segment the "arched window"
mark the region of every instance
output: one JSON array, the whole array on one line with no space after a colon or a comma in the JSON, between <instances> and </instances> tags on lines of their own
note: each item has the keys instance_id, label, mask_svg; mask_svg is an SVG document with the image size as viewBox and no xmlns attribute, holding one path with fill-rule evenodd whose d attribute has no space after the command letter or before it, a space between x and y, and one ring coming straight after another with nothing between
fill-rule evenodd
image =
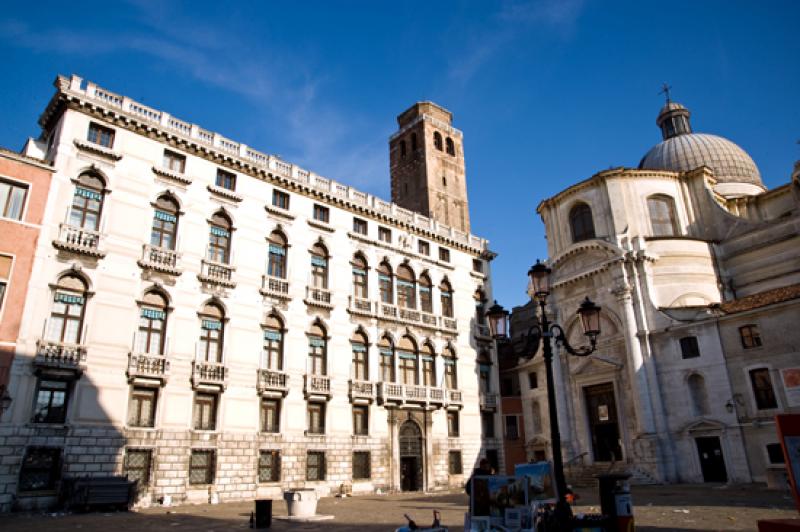
<instances>
[{"instance_id":1,"label":"arched window","mask_svg":"<svg viewBox=\"0 0 800 532\"><path fill-rule=\"evenodd\" d=\"M448 389L458 389L457 370L457 359L452 347L448 345L443 349L442 356L444 368L444 375L445 387Z\"/></svg>"},{"instance_id":2,"label":"arched window","mask_svg":"<svg viewBox=\"0 0 800 532\"><path fill-rule=\"evenodd\" d=\"M308 370L311 375L327 375L327 334L325 329L320 323L315 323L311 328L307 335L309 340L309 366Z\"/></svg>"},{"instance_id":3,"label":"arched window","mask_svg":"<svg viewBox=\"0 0 800 532\"><path fill-rule=\"evenodd\" d=\"M532 402L532 424L533 434L542 434L542 419L540 403L537 401Z\"/></svg>"},{"instance_id":4,"label":"arched window","mask_svg":"<svg viewBox=\"0 0 800 532\"><path fill-rule=\"evenodd\" d=\"M434 142L434 146L437 150L442 151L443 149L443 142L442 135L437 131L438 132L434 132L433 138Z\"/></svg>"},{"instance_id":5,"label":"arched window","mask_svg":"<svg viewBox=\"0 0 800 532\"><path fill-rule=\"evenodd\" d=\"M429 276L425 273L420 275L419 284L420 309L424 312L431 313L433 312L432 299L432 284Z\"/></svg>"},{"instance_id":6,"label":"arched window","mask_svg":"<svg viewBox=\"0 0 800 532\"><path fill-rule=\"evenodd\" d=\"M413 339L407 336L403 336L399 342L397 352L401 380L402 384L415 385L419 384L418 371L418 353L417 346Z\"/></svg>"},{"instance_id":7,"label":"arched window","mask_svg":"<svg viewBox=\"0 0 800 532\"><path fill-rule=\"evenodd\" d=\"M479 391L483 393L492 393L491 368L491 359L489 353L484 347L478 355L479 377Z\"/></svg>"},{"instance_id":8,"label":"arched window","mask_svg":"<svg viewBox=\"0 0 800 532\"><path fill-rule=\"evenodd\" d=\"M283 233L276 230L271 233L268 239L269 244L268 261L268 269L267 274L272 277L286 279L287 275L287 240Z\"/></svg>"},{"instance_id":9,"label":"arched window","mask_svg":"<svg viewBox=\"0 0 800 532\"><path fill-rule=\"evenodd\" d=\"M572 233L573 242L577 242L594 238L595 234L591 209L586 203L579 203L572 208L569 215L569 220Z\"/></svg>"},{"instance_id":10,"label":"arched window","mask_svg":"<svg viewBox=\"0 0 800 532\"><path fill-rule=\"evenodd\" d=\"M59 279L54 292L54 299L50 315L46 327L46 340L59 343L80 344L82 340L84 312L87 293L87 286L83 279L74 274L66 274Z\"/></svg>"},{"instance_id":11,"label":"arched window","mask_svg":"<svg viewBox=\"0 0 800 532\"><path fill-rule=\"evenodd\" d=\"M412 133L411 138L411 150L415 152L418 148L417 136L416 133Z\"/></svg>"},{"instance_id":12,"label":"arched window","mask_svg":"<svg viewBox=\"0 0 800 532\"><path fill-rule=\"evenodd\" d=\"M476 323L480 325L486 324L485 307L486 299L483 291L479 289L475 291L474 297L476 308Z\"/></svg>"},{"instance_id":13,"label":"arched window","mask_svg":"<svg viewBox=\"0 0 800 532\"><path fill-rule=\"evenodd\" d=\"M151 245L170 250L174 250L176 243L177 228L179 209L177 202L167 194L163 194L156 200L150 241Z\"/></svg>"},{"instance_id":14,"label":"arched window","mask_svg":"<svg viewBox=\"0 0 800 532\"><path fill-rule=\"evenodd\" d=\"M158 355L163 355L164 351L167 313L167 298L159 291L154 289L147 292L140 304L139 309L140 316L135 349L137 353L142 353Z\"/></svg>"},{"instance_id":15,"label":"arched window","mask_svg":"<svg viewBox=\"0 0 800 532\"><path fill-rule=\"evenodd\" d=\"M378 344L380 358L381 380L383 382L395 382L396 380L394 359L395 355L394 345L392 341L388 336L383 336Z\"/></svg>"},{"instance_id":16,"label":"arched window","mask_svg":"<svg viewBox=\"0 0 800 532\"><path fill-rule=\"evenodd\" d=\"M434 387L437 385L435 361L435 353L432 345L427 341L422 347L420 357L422 364L422 384L425 386Z\"/></svg>"},{"instance_id":17,"label":"arched window","mask_svg":"<svg viewBox=\"0 0 800 532\"><path fill-rule=\"evenodd\" d=\"M105 191L105 183L102 177L94 173L83 173L78 178L73 197L69 220L69 224L74 227L95 231L99 230L99 223L101 215Z\"/></svg>"},{"instance_id":18,"label":"arched window","mask_svg":"<svg viewBox=\"0 0 800 532\"><path fill-rule=\"evenodd\" d=\"M393 279L391 266L385 261L380 264L378 271L378 275L381 303L393 304Z\"/></svg>"},{"instance_id":19,"label":"arched window","mask_svg":"<svg viewBox=\"0 0 800 532\"><path fill-rule=\"evenodd\" d=\"M452 318L454 314L453 309L453 303L452 299L453 295L451 285L445 278L441 283L439 287L440 291L440 295L442 310L442 315L449 318Z\"/></svg>"},{"instance_id":20,"label":"arched window","mask_svg":"<svg viewBox=\"0 0 800 532\"><path fill-rule=\"evenodd\" d=\"M667 195L660 194L648 197L647 202L652 230L652 236L674 236L679 233L675 211L675 204L673 198Z\"/></svg>"},{"instance_id":21,"label":"arched window","mask_svg":"<svg viewBox=\"0 0 800 532\"><path fill-rule=\"evenodd\" d=\"M400 143L400 156L404 158L405 157L407 152L407 148L405 140L401 140Z\"/></svg>"},{"instance_id":22,"label":"arched window","mask_svg":"<svg viewBox=\"0 0 800 532\"><path fill-rule=\"evenodd\" d=\"M232 222L223 212L218 212L212 216L209 226L209 235L208 260L220 263L226 264L230 263L231 236Z\"/></svg>"},{"instance_id":23,"label":"arched window","mask_svg":"<svg viewBox=\"0 0 800 532\"><path fill-rule=\"evenodd\" d=\"M352 356L352 379L357 380L365 381L369 380L369 368L368 359L367 340L365 335L361 331L356 331L351 338Z\"/></svg>"},{"instance_id":24,"label":"arched window","mask_svg":"<svg viewBox=\"0 0 800 532\"><path fill-rule=\"evenodd\" d=\"M280 317L274 314L270 314L267 318L263 326L263 343L262 354L260 364L260 369L270 369L280 371L283 369L283 332L284 326Z\"/></svg>"},{"instance_id":25,"label":"arched window","mask_svg":"<svg viewBox=\"0 0 800 532\"><path fill-rule=\"evenodd\" d=\"M446 140L446 153L450 155L455 155L455 149L453 140L449 137L447 137Z\"/></svg>"},{"instance_id":26,"label":"arched window","mask_svg":"<svg viewBox=\"0 0 800 532\"><path fill-rule=\"evenodd\" d=\"M414 273L407 265L403 264L398 267L397 274L397 302L399 307L414 309L416 308L416 281Z\"/></svg>"},{"instance_id":27,"label":"arched window","mask_svg":"<svg viewBox=\"0 0 800 532\"><path fill-rule=\"evenodd\" d=\"M320 243L315 243L311 250L312 287L316 288L327 289L328 285L328 252L324 245Z\"/></svg>"},{"instance_id":28,"label":"arched window","mask_svg":"<svg viewBox=\"0 0 800 532\"><path fill-rule=\"evenodd\" d=\"M709 402L704 380L702 376L698 374L691 374L688 379L688 384L692 406L692 411L695 416L705 416L709 414Z\"/></svg>"},{"instance_id":29,"label":"arched window","mask_svg":"<svg viewBox=\"0 0 800 532\"><path fill-rule=\"evenodd\" d=\"M198 358L203 361L215 363L222 363L224 335L224 321L225 317L224 310L217 304L212 302L205 305L200 312L201 325L200 338L198 346Z\"/></svg>"},{"instance_id":30,"label":"arched window","mask_svg":"<svg viewBox=\"0 0 800 532\"><path fill-rule=\"evenodd\" d=\"M360 254L356 254L352 262L353 292L355 298L364 299L368 299L368 273L367 275L368 266L365 258Z\"/></svg>"}]
</instances>

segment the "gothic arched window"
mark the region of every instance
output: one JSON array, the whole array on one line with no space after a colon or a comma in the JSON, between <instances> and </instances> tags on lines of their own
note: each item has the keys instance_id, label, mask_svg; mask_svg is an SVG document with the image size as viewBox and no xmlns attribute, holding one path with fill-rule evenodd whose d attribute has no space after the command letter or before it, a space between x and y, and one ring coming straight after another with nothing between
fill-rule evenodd
<instances>
[{"instance_id":1,"label":"gothic arched window","mask_svg":"<svg viewBox=\"0 0 800 532\"><path fill-rule=\"evenodd\" d=\"M137 353L142 353L160 355L164 354L167 313L167 299L160 291L153 289L146 293L139 307L140 316L135 349Z\"/></svg>"},{"instance_id":2,"label":"gothic arched window","mask_svg":"<svg viewBox=\"0 0 800 532\"><path fill-rule=\"evenodd\" d=\"M368 358L367 337L360 331L356 331L350 339L352 350L352 370L351 375L353 379L358 380L365 381L369 380L369 367Z\"/></svg>"},{"instance_id":3,"label":"gothic arched window","mask_svg":"<svg viewBox=\"0 0 800 532\"><path fill-rule=\"evenodd\" d=\"M382 303L393 304L393 276L391 266L385 261L380 264L378 270L378 274L380 297Z\"/></svg>"},{"instance_id":4,"label":"gothic arched window","mask_svg":"<svg viewBox=\"0 0 800 532\"><path fill-rule=\"evenodd\" d=\"M150 243L154 246L171 250L175 250L179 209L177 202L169 194L162 194L156 201L152 226Z\"/></svg>"},{"instance_id":5,"label":"gothic arched window","mask_svg":"<svg viewBox=\"0 0 800 532\"><path fill-rule=\"evenodd\" d=\"M268 239L269 244L268 261L268 269L267 274L272 277L286 279L287 275L287 240L283 233L276 230L271 233Z\"/></svg>"},{"instance_id":6,"label":"gothic arched window","mask_svg":"<svg viewBox=\"0 0 800 532\"><path fill-rule=\"evenodd\" d=\"M486 323L485 308L486 299L485 295L481 289L475 291L474 297L476 308L476 324L482 325Z\"/></svg>"},{"instance_id":7,"label":"gothic arched window","mask_svg":"<svg viewBox=\"0 0 800 532\"><path fill-rule=\"evenodd\" d=\"M416 281L414 273L407 265L403 264L398 267L397 274L397 304L402 308L416 309Z\"/></svg>"},{"instance_id":8,"label":"gothic arched window","mask_svg":"<svg viewBox=\"0 0 800 532\"><path fill-rule=\"evenodd\" d=\"M652 230L652 236L674 236L678 234L678 230L677 219L675 211L675 204L673 198L667 195L659 194L647 198L647 203Z\"/></svg>"},{"instance_id":9,"label":"gothic arched window","mask_svg":"<svg viewBox=\"0 0 800 532\"><path fill-rule=\"evenodd\" d=\"M437 131L435 131L433 136L434 142L434 146L437 150L442 151L443 149L443 144L442 135Z\"/></svg>"},{"instance_id":10,"label":"gothic arched window","mask_svg":"<svg viewBox=\"0 0 800 532\"><path fill-rule=\"evenodd\" d=\"M446 153L450 155L455 155L455 149L453 140L449 137L447 137L446 140Z\"/></svg>"},{"instance_id":11,"label":"gothic arched window","mask_svg":"<svg viewBox=\"0 0 800 532\"><path fill-rule=\"evenodd\" d=\"M360 254L356 254L352 262L353 294L355 298L364 299L368 299L368 266L365 258Z\"/></svg>"},{"instance_id":12,"label":"gothic arched window","mask_svg":"<svg viewBox=\"0 0 800 532\"><path fill-rule=\"evenodd\" d=\"M569 217L569 221L572 233L573 242L577 242L594 238L595 232L591 209L586 203L579 203L570 210Z\"/></svg>"},{"instance_id":13,"label":"gothic arched window","mask_svg":"<svg viewBox=\"0 0 800 532\"><path fill-rule=\"evenodd\" d=\"M65 274L58 281L55 289L51 313L46 325L46 340L61 343L80 344L82 340L84 313L87 294L87 286L83 279L73 274Z\"/></svg>"},{"instance_id":14,"label":"gothic arched window","mask_svg":"<svg viewBox=\"0 0 800 532\"><path fill-rule=\"evenodd\" d=\"M320 243L315 243L311 250L311 258L312 286L315 288L327 289L328 285L328 252L324 245Z\"/></svg>"},{"instance_id":15,"label":"gothic arched window","mask_svg":"<svg viewBox=\"0 0 800 532\"><path fill-rule=\"evenodd\" d=\"M224 325L225 315L224 310L217 304L212 302L205 305L200 313L201 327L198 349L198 353L199 357L202 361L216 363L222 362L224 335Z\"/></svg>"},{"instance_id":16,"label":"gothic arched window","mask_svg":"<svg viewBox=\"0 0 800 532\"><path fill-rule=\"evenodd\" d=\"M419 282L419 287L420 309L424 312L431 313L433 312L432 301L432 284L429 276L425 273L420 275Z\"/></svg>"},{"instance_id":17,"label":"gothic arched window","mask_svg":"<svg viewBox=\"0 0 800 532\"><path fill-rule=\"evenodd\" d=\"M437 381L435 359L435 353L432 345L427 341L422 347L420 354L420 358L422 363L422 384L425 386L435 387Z\"/></svg>"},{"instance_id":18,"label":"gothic arched window","mask_svg":"<svg viewBox=\"0 0 800 532\"><path fill-rule=\"evenodd\" d=\"M215 262L226 264L230 263L231 237L232 224L229 217L223 212L218 212L212 216L209 225L209 234L208 259Z\"/></svg>"},{"instance_id":19,"label":"gothic arched window","mask_svg":"<svg viewBox=\"0 0 800 532\"><path fill-rule=\"evenodd\" d=\"M394 345L392 341L388 336L383 336L378 344L380 358L381 380L383 382L395 382L395 366L394 362L395 354Z\"/></svg>"},{"instance_id":20,"label":"gothic arched window","mask_svg":"<svg viewBox=\"0 0 800 532\"><path fill-rule=\"evenodd\" d=\"M73 196L73 200L70 212L69 223L71 226L94 231L98 231L105 193L105 183L102 177L97 174L88 172L82 174L78 177Z\"/></svg>"},{"instance_id":21,"label":"gothic arched window","mask_svg":"<svg viewBox=\"0 0 800 532\"><path fill-rule=\"evenodd\" d=\"M444 368L444 373L445 387L448 389L458 389L457 368L457 359L452 347L448 345L443 349L442 356Z\"/></svg>"},{"instance_id":22,"label":"gothic arched window","mask_svg":"<svg viewBox=\"0 0 800 532\"><path fill-rule=\"evenodd\" d=\"M315 375L327 375L327 334L325 329L320 323L315 323L311 328L307 335L309 340L309 373Z\"/></svg>"},{"instance_id":23,"label":"gothic arched window","mask_svg":"<svg viewBox=\"0 0 800 532\"><path fill-rule=\"evenodd\" d=\"M281 371L283 368L283 322L280 317L274 314L270 314L267 318L263 326L263 341L262 354L260 364L260 369L269 369Z\"/></svg>"},{"instance_id":24,"label":"gothic arched window","mask_svg":"<svg viewBox=\"0 0 800 532\"><path fill-rule=\"evenodd\" d=\"M407 336L403 336L398 345L397 352L399 368L402 384L415 385L419 384L418 369L418 352L416 342L411 338Z\"/></svg>"},{"instance_id":25,"label":"gothic arched window","mask_svg":"<svg viewBox=\"0 0 800 532\"><path fill-rule=\"evenodd\" d=\"M449 318L452 318L454 314L453 309L453 300L452 302L453 294L452 289L450 284L446 279L441 282L440 287L440 295L442 310L442 315Z\"/></svg>"}]
</instances>

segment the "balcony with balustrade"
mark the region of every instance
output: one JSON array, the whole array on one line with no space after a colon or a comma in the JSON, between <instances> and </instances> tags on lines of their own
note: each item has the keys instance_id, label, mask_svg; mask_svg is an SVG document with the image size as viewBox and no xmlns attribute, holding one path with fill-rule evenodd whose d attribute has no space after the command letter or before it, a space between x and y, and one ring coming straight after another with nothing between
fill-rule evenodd
<instances>
[{"instance_id":1,"label":"balcony with balustrade","mask_svg":"<svg viewBox=\"0 0 800 532\"><path fill-rule=\"evenodd\" d=\"M236 269L229 264L203 259L201 265L201 271L198 275L198 279L205 284L221 286L227 288L235 288L236 283L233 279L233 273Z\"/></svg>"},{"instance_id":2,"label":"balcony with balustrade","mask_svg":"<svg viewBox=\"0 0 800 532\"><path fill-rule=\"evenodd\" d=\"M170 362L164 355L130 352L129 355L127 373L129 381L133 381L137 379L154 380L159 381L161 385L165 384L169 376Z\"/></svg>"},{"instance_id":3,"label":"balcony with balustrade","mask_svg":"<svg viewBox=\"0 0 800 532\"><path fill-rule=\"evenodd\" d=\"M349 392L350 398L353 403L371 403L375 400L376 394L376 383L369 381L351 379L349 382Z\"/></svg>"},{"instance_id":4,"label":"balcony with balustrade","mask_svg":"<svg viewBox=\"0 0 800 532\"><path fill-rule=\"evenodd\" d=\"M328 375L306 374L304 377L304 393L307 399L320 399L329 400L332 394L331 387L331 379Z\"/></svg>"},{"instance_id":5,"label":"balcony with balustrade","mask_svg":"<svg viewBox=\"0 0 800 532\"><path fill-rule=\"evenodd\" d=\"M192 362L192 371L191 380L194 388L203 387L216 387L223 390L227 387L228 375L228 368L222 363L196 360Z\"/></svg>"},{"instance_id":6,"label":"balcony with balustrade","mask_svg":"<svg viewBox=\"0 0 800 532\"><path fill-rule=\"evenodd\" d=\"M143 250L142 257L138 262L139 266L145 269L177 276L182 274L182 270L179 265L181 254L174 250L147 244L143 244Z\"/></svg>"},{"instance_id":7,"label":"balcony with balustrade","mask_svg":"<svg viewBox=\"0 0 800 532\"><path fill-rule=\"evenodd\" d=\"M445 392L442 388L428 386L386 382L379 382L377 385L377 398L380 403L386 405L418 404L436 407L440 407L445 405Z\"/></svg>"},{"instance_id":8,"label":"balcony with balustrade","mask_svg":"<svg viewBox=\"0 0 800 532\"><path fill-rule=\"evenodd\" d=\"M57 341L53 341L41 339L37 341L36 354L33 361L33 365L40 369L53 370L65 370L80 373L84 370L87 357L87 349L85 345Z\"/></svg>"},{"instance_id":9,"label":"balcony with balustrade","mask_svg":"<svg viewBox=\"0 0 800 532\"><path fill-rule=\"evenodd\" d=\"M283 300L288 300L292 298L289 295L289 282L285 279L268 275L262 275L262 285L260 292L263 296Z\"/></svg>"},{"instance_id":10,"label":"balcony with balustrade","mask_svg":"<svg viewBox=\"0 0 800 532\"><path fill-rule=\"evenodd\" d=\"M497 394L489 392L480 392L479 397L479 405L482 410L497 410Z\"/></svg>"},{"instance_id":11,"label":"balcony with balustrade","mask_svg":"<svg viewBox=\"0 0 800 532\"><path fill-rule=\"evenodd\" d=\"M66 223L59 224L59 232L57 237L52 243L55 248L63 251L85 255L96 258L103 258L106 254L105 250L100 249L101 241L101 234L99 231L73 226Z\"/></svg>"},{"instance_id":12,"label":"balcony with balustrade","mask_svg":"<svg viewBox=\"0 0 800 532\"><path fill-rule=\"evenodd\" d=\"M399 323L409 325L435 330L440 328L440 318L433 314L414 309L401 307L391 304L381 302L377 304L378 310L378 318Z\"/></svg>"},{"instance_id":13,"label":"balcony with balustrade","mask_svg":"<svg viewBox=\"0 0 800 532\"><path fill-rule=\"evenodd\" d=\"M492 340L491 333L488 324L478 323L474 323L473 328L473 333L476 338L486 340Z\"/></svg>"},{"instance_id":14,"label":"balcony with balustrade","mask_svg":"<svg viewBox=\"0 0 800 532\"><path fill-rule=\"evenodd\" d=\"M304 301L307 305L322 308L329 309L333 309L332 298L332 293L330 289L308 286L306 288L306 297Z\"/></svg>"},{"instance_id":15,"label":"balcony with balustrade","mask_svg":"<svg viewBox=\"0 0 800 532\"><path fill-rule=\"evenodd\" d=\"M367 299L360 298L353 296L349 296L348 313L368 317L374 316L375 312L375 303Z\"/></svg>"},{"instance_id":16,"label":"balcony with balustrade","mask_svg":"<svg viewBox=\"0 0 800 532\"><path fill-rule=\"evenodd\" d=\"M451 389L445 389L446 399L447 404L448 408L453 409L458 409L463 408L463 395L461 390Z\"/></svg>"},{"instance_id":17,"label":"balcony with balustrade","mask_svg":"<svg viewBox=\"0 0 800 532\"><path fill-rule=\"evenodd\" d=\"M288 386L289 378L288 374L282 371L271 369L259 369L257 376L257 390L259 394L271 397L283 397L287 395L289 388Z\"/></svg>"}]
</instances>

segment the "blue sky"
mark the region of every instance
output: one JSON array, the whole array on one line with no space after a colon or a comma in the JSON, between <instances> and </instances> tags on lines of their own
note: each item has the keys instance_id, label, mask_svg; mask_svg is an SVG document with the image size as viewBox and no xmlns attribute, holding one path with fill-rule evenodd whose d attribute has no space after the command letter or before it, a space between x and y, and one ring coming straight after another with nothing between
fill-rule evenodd
<instances>
[{"instance_id":1,"label":"blue sky","mask_svg":"<svg viewBox=\"0 0 800 532\"><path fill-rule=\"evenodd\" d=\"M463 130L473 233L488 238L499 255L493 266L495 297L506 307L525 303L526 270L535 259L546 255L544 231L535 209L540 200L603 169L636 165L643 154L661 138L654 121L664 97L658 94L663 81L673 86L672 97L692 109L694 130L722 134L752 154L769 188L787 183L792 163L799 158L800 2L711 1L623 2L581 0L425 2L400 1L238 2L107 2L6 2L0 18L0 51L7 75L0 89L0 145L19 150L27 137L39 135L36 120L52 94L55 75L76 73L107 88L370 193L389 199L388 137L396 128L395 116L416 100L433 100L454 112L454 125Z\"/></svg>"}]
</instances>

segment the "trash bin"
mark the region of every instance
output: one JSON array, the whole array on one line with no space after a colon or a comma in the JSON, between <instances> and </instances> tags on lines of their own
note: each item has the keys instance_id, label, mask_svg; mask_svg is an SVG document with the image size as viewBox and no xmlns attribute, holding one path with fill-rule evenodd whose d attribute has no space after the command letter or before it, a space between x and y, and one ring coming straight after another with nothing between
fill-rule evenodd
<instances>
[{"instance_id":1,"label":"trash bin","mask_svg":"<svg viewBox=\"0 0 800 532\"><path fill-rule=\"evenodd\" d=\"M284 492L283 497L287 505L287 512L290 517L310 517L315 515L318 497L315 489L298 489Z\"/></svg>"},{"instance_id":2,"label":"trash bin","mask_svg":"<svg viewBox=\"0 0 800 532\"><path fill-rule=\"evenodd\" d=\"M634 532L634 522L629 484L627 481L631 475L626 473L610 474L596 475L599 481L599 495L602 514L608 517L610 527L618 532Z\"/></svg>"},{"instance_id":3,"label":"trash bin","mask_svg":"<svg viewBox=\"0 0 800 532\"><path fill-rule=\"evenodd\" d=\"M255 519L254 528L258 529L263 528L270 528L272 519L272 499L259 499L255 501Z\"/></svg>"}]
</instances>

